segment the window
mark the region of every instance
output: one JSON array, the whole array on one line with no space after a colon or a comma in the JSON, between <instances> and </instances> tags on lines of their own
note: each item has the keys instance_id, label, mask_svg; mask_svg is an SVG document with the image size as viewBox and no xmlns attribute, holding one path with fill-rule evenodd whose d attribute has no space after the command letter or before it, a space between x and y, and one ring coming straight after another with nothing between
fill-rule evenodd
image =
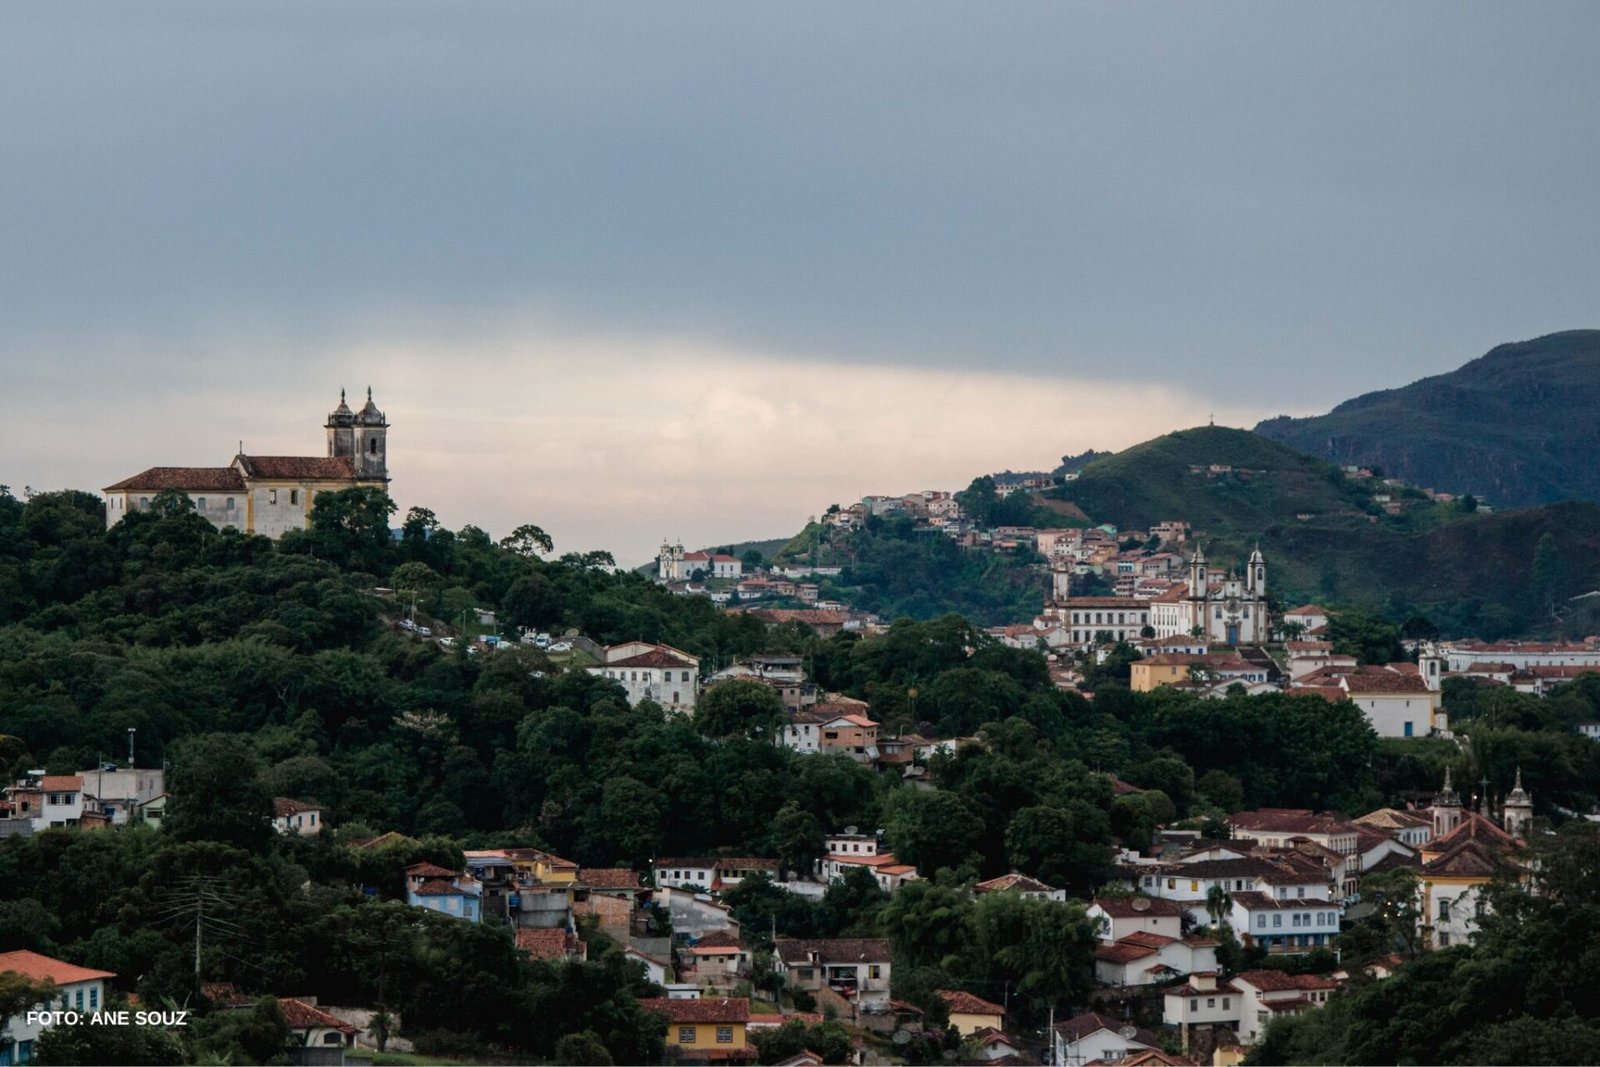
<instances>
[{"instance_id":1,"label":"window","mask_svg":"<svg viewBox=\"0 0 1600 1067\"><path fill-rule=\"evenodd\" d=\"M1439 920L1444 921L1450 919L1450 901L1447 897L1439 901L1438 916Z\"/></svg>"},{"instance_id":2,"label":"window","mask_svg":"<svg viewBox=\"0 0 1600 1067\"><path fill-rule=\"evenodd\" d=\"M1191 880L1190 885L1190 892L1198 892L1199 884L1197 880Z\"/></svg>"},{"instance_id":3,"label":"window","mask_svg":"<svg viewBox=\"0 0 1600 1067\"><path fill-rule=\"evenodd\" d=\"M1190 1010L1193 1012L1198 1011L1198 998L1191 998L1190 1003Z\"/></svg>"},{"instance_id":4,"label":"window","mask_svg":"<svg viewBox=\"0 0 1600 1067\"><path fill-rule=\"evenodd\" d=\"M1305 889L1303 886L1297 888L1297 897L1301 899L1305 898Z\"/></svg>"},{"instance_id":5,"label":"window","mask_svg":"<svg viewBox=\"0 0 1600 1067\"><path fill-rule=\"evenodd\" d=\"M1168 878L1166 887L1169 891L1175 889L1176 880L1173 878Z\"/></svg>"},{"instance_id":6,"label":"window","mask_svg":"<svg viewBox=\"0 0 1600 1067\"><path fill-rule=\"evenodd\" d=\"M1207 1008L1215 1008L1216 1004L1216 998L1212 997L1207 999Z\"/></svg>"},{"instance_id":7,"label":"window","mask_svg":"<svg viewBox=\"0 0 1600 1067\"><path fill-rule=\"evenodd\" d=\"M695 1043L696 1033L694 1026L680 1026L678 1030L678 1044L683 1045L691 1045Z\"/></svg>"},{"instance_id":8,"label":"window","mask_svg":"<svg viewBox=\"0 0 1600 1067\"><path fill-rule=\"evenodd\" d=\"M798 976L801 981L810 981L813 977L813 970L810 968L800 968L798 974Z\"/></svg>"},{"instance_id":9,"label":"window","mask_svg":"<svg viewBox=\"0 0 1600 1067\"><path fill-rule=\"evenodd\" d=\"M98 987L92 987L89 991L89 1009L97 1009L99 1005L99 991Z\"/></svg>"},{"instance_id":10,"label":"window","mask_svg":"<svg viewBox=\"0 0 1600 1067\"><path fill-rule=\"evenodd\" d=\"M290 489L289 499L290 505L299 505L299 493L297 489Z\"/></svg>"},{"instance_id":11,"label":"window","mask_svg":"<svg viewBox=\"0 0 1600 1067\"><path fill-rule=\"evenodd\" d=\"M1222 1005L1224 1011L1230 1010L1231 1006L1231 997L1224 997Z\"/></svg>"},{"instance_id":12,"label":"window","mask_svg":"<svg viewBox=\"0 0 1600 1067\"><path fill-rule=\"evenodd\" d=\"M879 965L869 965L868 970L868 979L877 979L881 977L881 969Z\"/></svg>"},{"instance_id":13,"label":"window","mask_svg":"<svg viewBox=\"0 0 1600 1067\"><path fill-rule=\"evenodd\" d=\"M75 998L75 1007L81 1010L84 1006L84 991L80 989L76 991Z\"/></svg>"},{"instance_id":14,"label":"window","mask_svg":"<svg viewBox=\"0 0 1600 1067\"><path fill-rule=\"evenodd\" d=\"M277 489L270 489L267 491L268 501L268 505L277 505Z\"/></svg>"},{"instance_id":15,"label":"window","mask_svg":"<svg viewBox=\"0 0 1600 1067\"><path fill-rule=\"evenodd\" d=\"M196 500L196 506L197 510L203 511L207 509L206 497L198 497Z\"/></svg>"},{"instance_id":16,"label":"window","mask_svg":"<svg viewBox=\"0 0 1600 1067\"><path fill-rule=\"evenodd\" d=\"M141 497L139 501L139 508L142 510L149 508L149 497Z\"/></svg>"},{"instance_id":17,"label":"window","mask_svg":"<svg viewBox=\"0 0 1600 1067\"><path fill-rule=\"evenodd\" d=\"M376 438L374 438L369 441L369 454L376 455L378 450L378 442Z\"/></svg>"},{"instance_id":18,"label":"window","mask_svg":"<svg viewBox=\"0 0 1600 1067\"><path fill-rule=\"evenodd\" d=\"M1272 924L1274 928L1280 928L1282 925L1282 914L1274 914Z\"/></svg>"},{"instance_id":19,"label":"window","mask_svg":"<svg viewBox=\"0 0 1600 1067\"><path fill-rule=\"evenodd\" d=\"M730 1024L729 1026L718 1026L716 1029L716 1041L720 1044L731 1044L733 1040L733 1028Z\"/></svg>"},{"instance_id":20,"label":"window","mask_svg":"<svg viewBox=\"0 0 1600 1067\"><path fill-rule=\"evenodd\" d=\"M226 498L225 506L226 510L232 510L236 508L235 498L231 497Z\"/></svg>"},{"instance_id":21,"label":"window","mask_svg":"<svg viewBox=\"0 0 1600 1067\"><path fill-rule=\"evenodd\" d=\"M1448 947L1450 944L1450 934L1447 932L1441 932L1439 936L1439 943L1440 947Z\"/></svg>"},{"instance_id":22,"label":"window","mask_svg":"<svg viewBox=\"0 0 1600 1067\"><path fill-rule=\"evenodd\" d=\"M1266 925L1266 917L1263 913L1256 916L1256 927L1259 929L1265 929Z\"/></svg>"}]
</instances>

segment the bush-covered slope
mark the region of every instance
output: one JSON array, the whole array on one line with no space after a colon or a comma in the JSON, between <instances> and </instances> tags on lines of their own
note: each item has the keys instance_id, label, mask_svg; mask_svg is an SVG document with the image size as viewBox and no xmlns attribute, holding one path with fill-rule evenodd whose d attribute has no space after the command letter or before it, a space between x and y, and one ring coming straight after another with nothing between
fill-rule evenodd
<instances>
[{"instance_id":1,"label":"bush-covered slope","mask_svg":"<svg viewBox=\"0 0 1600 1067\"><path fill-rule=\"evenodd\" d=\"M1339 405L1326 415L1299 419L1282 416L1258 424L1257 433L1336 463L1374 465L1410 483L1486 497L1497 504L1512 506L1572 499L1600 500L1600 330L1574 330L1498 347L1451 373L1426 378L1405 387L1362 395Z\"/></svg>"}]
</instances>

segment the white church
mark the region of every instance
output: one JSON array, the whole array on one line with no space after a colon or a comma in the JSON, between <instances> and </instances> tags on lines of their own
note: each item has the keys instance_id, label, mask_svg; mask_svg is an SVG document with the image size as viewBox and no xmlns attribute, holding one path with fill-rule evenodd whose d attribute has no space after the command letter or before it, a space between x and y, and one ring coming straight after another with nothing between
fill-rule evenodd
<instances>
[{"instance_id":1,"label":"white church","mask_svg":"<svg viewBox=\"0 0 1600 1067\"><path fill-rule=\"evenodd\" d=\"M1150 624L1157 638L1192 635L1198 630L1209 643L1233 646L1263 642L1270 638L1269 612L1266 599L1266 564L1258 546L1250 555L1243 578L1230 572L1222 573L1209 569L1202 549L1197 547L1189 563L1189 581L1166 591L1150 602Z\"/></svg>"}]
</instances>

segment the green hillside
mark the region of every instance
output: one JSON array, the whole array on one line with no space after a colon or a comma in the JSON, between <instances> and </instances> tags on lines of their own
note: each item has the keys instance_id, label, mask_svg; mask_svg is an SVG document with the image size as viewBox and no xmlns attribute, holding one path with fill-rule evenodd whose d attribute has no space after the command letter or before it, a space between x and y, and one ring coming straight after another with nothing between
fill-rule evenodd
<instances>
[{"instance_id":1,"label":"green hillside","mask_svg":"<svg viewBox=\"0 0 1600 1067\"><path fill-rule=\"evenodd\" d=\"M1347 525L1366 521L1367 513L1375 513L1370 492L1347 481L1337 470L1326 463L1247 431L1211 426L1175 432L1087 464L1078 478L1051 494L1075 504L1099 523L1113 523L1122 528L1146 528L1165 519L1184 518L1197 528L1223 533L1260 529L1297 514L1310 514L1321 524ZM1212 466L1232 468L1225 472L1210 472Z\"/></svg>"},{"instance_id":2,"label":"green hillside","mask_svg":"<svg viewBox=\"0 0 1600 1067\"><path fill-rule=\"evenodd\" d=\"M1469 514L1458 507L1433 504L1414 491L1391 489L1373 480L1350 480L1332 465L1246 431L1207 426L1173 433L1089 464L1078 480L1057 491L1098 521L1136 530L1170 518L1190 521L1214 563L1239 562L1259 542L1271 565L1271 585L1283 600L1317 599L1359 604L1396 615L1426 614L1449 630L1494 636L1559 627L1550 608L1566 608L1567 598L1600 587L1600 506L1575 503L1516 509L1493 514ZM1373 498L1377 492L1387 492L1406 508L1400 515L1388 516ZM1548 533L1545 565L1534 572L1541 539ZM1562 622L1580 627L1580 617L1567 610ZM1233 470L1213 473L1213 465Z\"/></svg>"},{"instance_id":3,"label":"green hillside","mask_svg":"<svg viewBox=\"0 0 1600 1067\"><path fill-rule=\"evenodd\" d=\"M1487 498L1498 505L1513 506L1571 499L1600 500L1600 343L1600 330L1574 330L1498 347L1453 372L1423 379L1405 387L1363 395L1339 405L1326 415L1298 419L1282 416L1258 424L1257 433L1335 463L1373 465L1410 483Z\"/></svg>"}]
</instances>

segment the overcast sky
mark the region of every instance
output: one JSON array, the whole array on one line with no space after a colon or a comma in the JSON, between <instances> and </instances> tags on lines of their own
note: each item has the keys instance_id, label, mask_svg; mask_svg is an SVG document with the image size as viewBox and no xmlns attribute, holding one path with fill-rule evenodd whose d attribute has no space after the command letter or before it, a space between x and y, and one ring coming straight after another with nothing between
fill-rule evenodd
<instances>
[{"instance_id":1,"label":"overcast sky","mask_svg":"<svg viewBox=\"0 0 1600 1067\"><path fill-rule=\"evenodd\" d=\"M50 3L0 5L0 483L96 489L151 465L224 465L235 451L316 454L339 389L371 386L390 417L395 498L501 534L523 520L543 523L563 550L604 546L637 563L666 535L693 545L793 533L810 514L870 492L959 487L983 470L1052 467L1064 452L1125 446L1180 426L1321 411L1350 396L1451 369L1500 342L1599 324L1600 4L770 4Z\"/></svg>"}]
</instances>

